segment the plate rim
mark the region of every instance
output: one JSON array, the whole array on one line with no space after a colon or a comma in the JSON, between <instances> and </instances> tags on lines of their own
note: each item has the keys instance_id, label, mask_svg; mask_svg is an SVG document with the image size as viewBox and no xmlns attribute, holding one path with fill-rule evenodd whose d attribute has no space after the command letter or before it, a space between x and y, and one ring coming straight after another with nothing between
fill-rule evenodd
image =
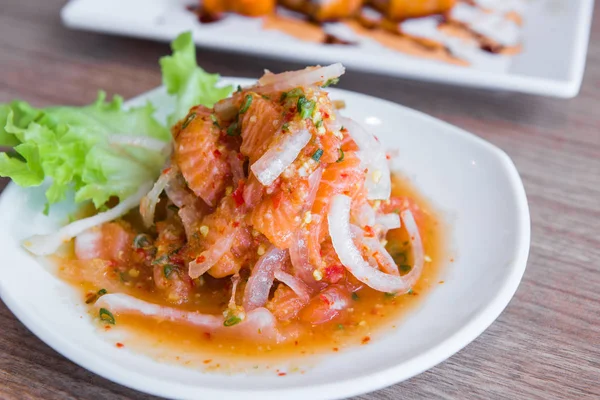
<instances>
[{"instance_id":1,"label":"plate rim","mask_svg":"<svg viewBox=\"0 0 600 400\"><path fill-rule=\"evenodd\" d=\"M473 316L467 324L432 348L398 365L380 369L359 377L303 387L298 386L261 390L227 388L221 389L194 386L177 382L157 380L109 361L94 359L86 348L70 342L43 325L37 325L17 300L7 295L0 280L0 297L15 317L40 340L60 354L83 368L113 382L138 391L167 398L192 399L202 396L218 396L223 399L236 398L241 394L247 399L280 399L284 394L290 399L339 399L371 392L409 379L437 365L451 357L478 337L497 319L513 298L525 272L530 249L531 231L530 213L524 186L514 163L504 151L487 141L463 129L424 113L391 101L360 93L341 89L332 89L333 93L339 94L350 93L367 101L383 102L395 107L401 107L403 111L440 127L484 149L497 158L507 176L512 195L515 199L517 220L515 258L506 266L508 272L505 276L497 295ZM124 105L164 91L164 86L159 86L129 100ZM245 84L253 80L246 78L222 77L222 82L234 82ZM20 190L12 181L2 193ZM0 195L0 208L4 203L5 196ZM125 376L120 371L126 371Z\"/></svg>"},{"instance_id":2,"label":"plate rim","mask_svg":"<svg viewBox=\"0 0 600 400\"><path fill-rule=\"evenodd\" d=\"M581 3L578 10L574 40L571 44L571 53L567 55L570 59L567 77L563 79L546 78L512 73L499 73L469 69L450 65L433 63L421 64L411 59L404 63L401 70L379 65L375 63L368 65L345 60L344 64L356 71L369 72L400 78L433 82L463 87L523 93L569 99L575 97L579 94L583 80L590 37L595 0L577 0ZM248 54L303 63L310 62L340 62L335 56L314 56L307 52L284 48L279 50L280 54L276 55L260 44L240 46L233 45L230 40L198 35L192 30L195 45L215 50ZM70 0L61 10L60 16L63 23L68 28L120 36L126 36L168 42L176 36L158 31L145 32L134 25L118 27L111 22L97 21L96 26L78 20L76 5L89 0Z\"/></svg>"}]
</instances>

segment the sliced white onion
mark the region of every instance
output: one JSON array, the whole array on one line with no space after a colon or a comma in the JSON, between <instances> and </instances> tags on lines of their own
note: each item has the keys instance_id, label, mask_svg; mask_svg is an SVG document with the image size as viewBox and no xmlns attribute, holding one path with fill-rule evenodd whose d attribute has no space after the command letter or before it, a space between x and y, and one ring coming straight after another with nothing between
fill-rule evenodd
<instances>
[{"instance_id":1,"label":"sliced white onion","mask_svg":"<svg viewBox=\"0 0 600 400\"><path fill-rule=\"evenodd\" d=\"M332 201L328 217L329 231L334 248L341 262L352 275L373 289L384 292L401 293L406 293L411 287L399 276L387 274L371 266L364 260L360 251L354 244L349 219L351 200L348 196L342 195L336 195Z\"/></svg>"},{"instance_id":2,"label":"sliced white onion","mask_svg":"<svg viewBox=\"0 0 600 400\"><path fill-rule=\"evenodd\" d=\"M204 214L201 211L198 207L185 205L179 209L177 213L181 219L184 229L186 233L186 237L190 240L192 236L196 231Z\"/></svg>"},{"instance_id":3,"label":"sliced white onion","mask_svg":"<svg viewBox=\"0 0 600 400\"><path fill-rule=\"evenodd\" d=\"M314 203L322 176L323 172L323 167L318 167L308 178L308 194L304 206L304 210L311 210Z\"/></svg>"},{"instance_id":4,"label":"sliced white onion","mask_svg":"<svg viewBox=\"0 0 600 400\"><path fill-rule=\"evenodd\" d=\"M251 169L259 181L265 186L271 185L289 165L291 165L311 139L311 134L306 130L301 130L283 135L281 140L271 146L251 167Z\"/></svg>"},{"instance_id":5,"label":"sliced white onion","mask_svg":"<svg viewBox=\"0 0 600 400\"><path fill-rule=\"evenodd\" d=\"M352 214L351 216L354 221L362 228L366 226L371 226L375 225L376 214L373 208L366 202L361 205L361 206L356 208L352 210Z\"/></svg>"},{"instance_id":6,"label":"sliced white onion","mask_svg":"<svg viewBox=\"0 0 600 400\"><path fill-rule=\"evenodd\" d=\"M402 277L411 288L417 281L423 271L424 263L424 253L423 244L420 236L418 227L416 223L413 215L409 209L407 209L401 212L401 217L404 227L408 233L412 251L413 261L412 270Z\"/></svg>"},{"instance_id":7,"label":"sliced white onion","mask_svg":"<svg viewBox=\"0 0 600 400\"><path fill-rule=\"evenodd\" d=\"M348 133L356 143L360 150L359 154L367 169L367 174L365 184L367 191L367 198L370 200L388 200L391 194L391 176L389 167L384 149L380 142L374 136L368 132L359 124L349 118L343 118L342 122Z\"/></svg>"},{"instance_id":8,"label":"sliced white onion","mask_svg":"<svg viewBox=\"0 0 600 400\"><path fill-rule=\"evenodd\" d=\"M295 292L298 297L305 302L309 302L311 292L309 288L302 280L291 275L281 270L276 270L274 276L277 280L287 285L291 289Z\"/></svg>"},{"instance_id":9,"label":"sliced white onion","mask_svg":"<svg viewBox=\"0 0 600 400\"><path fill-rule=\"evenodd\" d=\"M138 314L167 321L190 324L205 329L210 332L229 333L249 337L260 340L272 340L283 341L282 337L277 330L275 317L266 308L257 308L247 314L244 320L238 324L229 327L224 326L225 318L220 315L203 314L198 312L181 310L171 307L158 305L141 300L126 294L116 293L103 295L96 301L95 306L99 308L104 308L115 314Z\"/></svg>"},{"instance_id":10,"label":"sliced white onion","mask_svg":"<svg viewBox=\"0 0 600 400\"><path fill-rule=\"evenodd\" d=\"M36 255L43 256L52 254L64 243L76 236L87 230L118 218L137 206L140 202L141 198L146 194L153 183L149 182L142 185L136 193L120 202L117 206L105 212L99 213L93 216L76 221L63 227L54 233L45 235L36 235L24 240L23 245L27 250Z\"/></svg>"},{"instance_id":11,"label":"sliced white onion","mask_svg":"<svg viewBox=\"0 0 600 400\"><path fill-rule=\"evenodd\" d=\"M277 74L266 73L258 82L259 86L254 89L258 93L285 91L293 89L297 87L302 87L326 83L328 80L337 78L345 73L345 67L340 63L336 63L325 67L309 67L303 70L285 72Z\"/></svg>"},{"instance_id":12,"label":"sliced white onion","mask_svg":"<svg viewBox=\"0 0 600 400\"><path fill-rule=\"evenodd\" d=\"M249 177L244 187L243 194L244 204L251 208L255 206L259 203L262 198L263 190L264 190L261 184L256 180Z\"/></svg>"},{"instance_id":13,"label":"sliced white onion","mask_svg":"<svg viewBox=\"0 0 600 400\"><path fill-rule=\"evenodd\" d=\"M287 251L279 249L272 245L265 254L261 256L253 268L245 289L243 303L244 309L248 312L257 308L265 305L268 299L270 289L273 283L275 271L282 267L287 257Z\"/></svg>"},{"instance_id":14,"label":"sliced white onion","mask_svg":"<svg viewBox=\"0 0 600 400\"><path fill-rule=\"evenodd\" d=\"M315 286L316 281L313 276L313 272L314 268L309 261L309 254L307 245L308 241L308 230L301 228L296 231L294 239L289 249L290 258L295 275L311 286Z\"/></svg>"},{"instance_id":15,"label":"sliced white onion","mask_svg":"<svg viewBox=\"0 0 600 400\"><path fill-rule=\"evenodd\" d=\"M140 136L116 135L111 135L107 137L108 144L113 144L129 146L143 148L149 150L158 152L165 153L170 149L171 145L169 142L165 142L155 138Z\"/></svg>"},{"instance_id":16,"label":"sliced white onion","mask_svg":"<svg viewBox=\"0 0 600 400\"><path fill-rule=\"evenodd\" d=\"M380 225L389 230L392 229L396 229L401 227L401 223L399 215L394 213L379 215L375 217L375 224Z\"/></svg>"},{"instance_id":17,"label":"sliced white onion","mask_svg":"<svg viewBox=\"0 0 600 400\"><path fill-rule=\"evenodd\" d=\"M236 104L239 98L239 94L235 93L230 97L226 98L216 103L214 107L215 112L219 119L225 121L230 121L234 119L238 114L238 110Z\"/></svg>"},{"instance_id":18,"label":"sliced white onion","mask_svg":"<svg viewBox=\"0 0 600 400\"><path fill-rule=\"evenodd\" d=\"M234 239L234 235L232 231L226 236L219 239L219 241L214 244L209 248L201 253L199 257L192 261L188 264L189 270L188 275L193 279L197 278L205 273L217 263L223 256L227 252L231 249Z\"/></svg>"},{"instance_id":19,"label":"sliced white onion","mask_svg":"<svg viewBox=\"0 0 600 400\"><path fill-rule=\"evenodd\" d=\"M399 275L399 270L394 260L389 253L381 243L380 241L375 238L367 238L363 238L363 243L368 249L370 254L373 258L375 262L374 267L378 267L384 272L388 274L395 275Z\"/></svg>"},{"instance_id":20,"label":"sliced white onion","mask_svg":"<svg viewBox=\"0 0 600 400\"><path fill-rule=\"evenodd\" d=\"M238 272L231 277L232 285L231 296L228 305L229 309L234 309L237 307L236 302L236 295L237 287L240 281L240 277Z\"/></svg>"},{"instance_id":21,"label":"sliced white onion","mask_svg":"<svg viewBox=\"0 0 600 400\"><path fill-rule=\"evenodd\" d=\"M245 179L244 168L243 166L244 162L238 155L239 153L235 151L230 151L227 158L232 172L234 185L237 186L240 180Z\"/></svg>"},{"instance_id":22,"label":"sliced white onion","mask_svg":"<svg viewBox=\"0 0 600 400\"><path fill-rule=\"evenodd\" d=\"M293 269L294 269L294 274L311 287L318 286L313 276L314 267L310 264L309 257L309 252L307 247L308 237L308 227L302 226L295 232L295 237L289 249L289 253ZM311 210L317 195L318 189L322 176L323 168L319 167L308 177L309 191L303 210ZM316 220L311 223L317 223Z\"/></svg>"},{"instance_id":23,"label":"sliced white onion","mask_svg":"<svg viewBox=\"0 0 600 400\"><path fill-rule=\"evenodd\" d=\"M82 260L89 260L97 258L101 258L102 230L98 227L94 227L94 228L87 230L76 236L74 249L77 259Z\"/></svg>"},{"instance_id":24,"label":"sliced white onion","mask_svg":"<svg viewBox=\"0 0 600 400\"><path fill-rule=\"evenodd\" d=\"M156 206L159 201L160 195L168 184L175 176L176 172L173 168L168 167L161 174L150 191L140 200L140 212L145 226L149 227L153 225Z\"/></svg>"}]
</instances>

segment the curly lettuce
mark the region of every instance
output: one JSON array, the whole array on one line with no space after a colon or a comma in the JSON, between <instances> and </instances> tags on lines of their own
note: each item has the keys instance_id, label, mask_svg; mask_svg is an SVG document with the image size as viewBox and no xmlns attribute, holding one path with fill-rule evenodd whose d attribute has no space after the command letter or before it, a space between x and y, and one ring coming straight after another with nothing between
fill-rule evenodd
<instances>
[{"instance_id":1,"label":"curly lettuce","mask_svg":"<svg viewBox=\"0 0 600 400\"><path fill-rule=\"evenodd\" d=\"M171 44L173 55L162 57L159 62L161 67L163 82L169 94L175 96L175 112L168 117L168 125L173 125L179 120L186 116L191 107L199 104L211 107L220 100L228 96L232 90L231 86L216 87L221 75L208 73L197 65L195 46L190 31L178 36Z\"/></svg>"},{"instance_id":2,"label":"curly lettuce","mask_svg":"<svg viewBox=\"0 0 600 400\"><path fill-rule=\"evenodd\" d=\"M17 184L24 187L38 186L45 182L50 183L46 193L47 207L66 198L68 192L74 190L76 202L92 201L97 208L101 208L113 197L123 200L137 192L142 185L157 178L166 161L166 153L154 145L145 147L139 143L163 141L168 147L171 139L168 129L154 118L154 107L149 103L143 107L125 109L120 95L107 102L105 92L100 92L97 100L88 106L35 108L25 102L17 101L0 105L0 148L7 147L9 152L0 152L0 176L9 177ZM172 44L173 54L160 59L164 83L169 94L174 97L175 113L169 117L169 126L186 115L190 107L199 104L210 106L231 92L231 87L217 87L219 75L207 73L196 64L195 49L190 32L181 34Z\"/></svg>"}]
</instances>

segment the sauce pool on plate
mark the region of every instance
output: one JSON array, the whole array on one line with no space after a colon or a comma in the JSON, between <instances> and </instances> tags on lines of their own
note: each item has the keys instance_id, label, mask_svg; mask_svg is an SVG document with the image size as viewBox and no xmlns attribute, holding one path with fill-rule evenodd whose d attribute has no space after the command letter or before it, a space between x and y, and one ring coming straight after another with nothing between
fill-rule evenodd
<instances>
[{"instance_id":1,"label":"sauce pool on plate","mask_svg":"<svg viewBox=\"0 0 600 400\"><path fill-rule=\"evenodd\" d=\"M440 269L446 260L444 226L437 212L407 179L396 174L393 178L393 199L402 199L403 205L410 207L419 228L425 252L425 266L422 274L411 291L403 295L379 292L363 285L351 295L351 304L342 315L329 322L315 325L302 321L302 313L287 324L287 329L294 331L295 339L279 343L275 341L258 342L234 336L215 334L193 325L126 313L99 314L96 308L90 307L90 314L100 327L113 331L123 330L134 340L117 342L117 347L143 347L150 343L168 348L170 352L183 355L195 354L202 358L223 356L241 359L268 359L290 356L300 356L342 351L349 346L367 345L381 333L400 325L408 312L414 309L430 290L440 283ZM194 297L187 303L175 306L158 294L151 283L153 278L149 272L134 268L129 269L121 267L112 277L106 274L101 260L76 260L71 257L57 259L59 276L80 290L86 303L91 304L106 292L126 293L149 302L191 311L220 314L229 300L230 280L226 278L218 279L207 276L201 279L195 289ZM403 228L388 231L386 247L402 274L409 272L412 261L408 236ZM379 205L388 212L394 212L394 204L383 202ZM278 284L274 283L270 297L275 295ZM266 306L275 313L283 311ZM130 215L129 220L136 223Z\"/></svg>"}]
</instances>

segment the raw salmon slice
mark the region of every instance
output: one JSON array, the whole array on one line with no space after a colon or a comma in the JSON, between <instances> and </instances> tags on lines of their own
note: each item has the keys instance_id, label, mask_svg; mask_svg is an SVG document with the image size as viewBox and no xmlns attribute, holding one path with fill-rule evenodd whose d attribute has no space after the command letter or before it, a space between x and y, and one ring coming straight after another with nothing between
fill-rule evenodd
<instances>
[{"instance_id":1,"label":"raw salmon slice","mask_svg":"<svg viewBox=\"0 0 600 400\"><path fill-rule=\"evenodd\" d=\"M227 160L227 151L220 140L220 130L206 114L204 107L196 107L191 110L189 114L181 125L181 130L175 135L174 158L175 162L179 167L190 189L210 206L215 206L225 191L226 186L230 183L231 173L230 166Z\"/></svg>"},{"instance_id":2,"label":"raw salmon slice","mask_svg":"<svg viewBox=\"0 0 600 400\"><path fill-rule=\"evenodd\" d=\"M351 197L357 196L364 188L364 172L360 165L360 161L356 153L351 151L344 153L344 158L339 162L333 163L327 166L324 171L314 204L311 211L312 222L309 225L309 236L308 240L309 258L312 264L317 267L322 267L322 258L320 254L320 244L327 235L327 227L326 214L329 208L330 201L335 195L343 193Z\"/></svg>"},{"instance_id":3,"label":"raw salmon slice","mask_svg":"<svg viewBox=\"0 0 600 400\"><path fill-rule=\"evenodd\" d=\"M251 222L255 230L263 234L277 247L281 249L286 249L290 247L293 236L295 232L300 226L302 222L302 215L308 194L308 178L299 178L283 181L279 188L275 189L273 194L268 196L253 209L251 216Z\"/></svg>"},{"instance_id":4,"label":"raw salmon slice","mask_svg":"<svg viewBox=\"0 0 600 400\"><path fill-rule=\"evenodd\" d=\"M262 156L269 146L282 123L281 118L282 108L273 102L265 99L254 93L247 93L242 102L242 107L240 111L244 111L240 116L242 143L240 149L241 153L250 158L250 164L253 164L256 160ZM250 103L247 110L244 110L244 105Z\"/></svg>"}]
</instances>

